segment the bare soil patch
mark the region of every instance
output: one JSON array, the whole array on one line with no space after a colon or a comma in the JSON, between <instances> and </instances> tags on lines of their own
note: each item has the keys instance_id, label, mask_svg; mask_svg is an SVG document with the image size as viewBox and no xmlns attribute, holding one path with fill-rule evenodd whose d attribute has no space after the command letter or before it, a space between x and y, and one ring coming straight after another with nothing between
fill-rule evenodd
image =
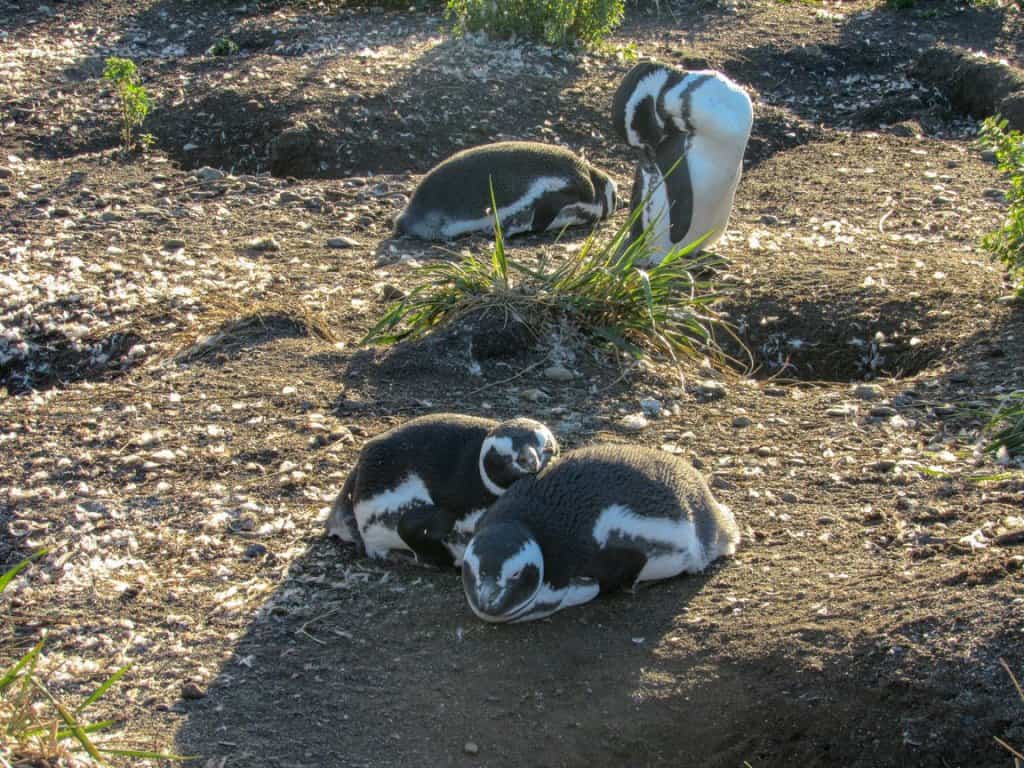
<instances>
[{"instance_id":1,"label":"bare soil patch","mask_svg":"<svg viewBox=\"0 0 1024 768\"><path fill-rule=\"evenodd\" d=\"M977 245L1004 213L997 173L972 142L976 123L911 74L922 50L938 43L981 49L1021 67L1024 42L1020 13L926 2L905 13L862 2L820 6L771 2L663 4L660 15L633 8L614 42L679 65L720 67L752 91L757 118L731 227L723 242L722 305L755 354L756 375L724 377L725 398L709 399L697 384L707 372L618 364L566 331L506 350L483 324L389 351L356 346L397 290L410 288L417 263L446 256L432 247L389 241L391 223L422 173L456 148L507 138L564 142L629 186L633 157L614 141L608 113L612 91L630 63L610 53L569 55L527 45L446 38L439 13L162 1L91 0L79 3L0 2L0 167L0 260L0 568L44 544L55 550L0 602L0 664L48 633L47 675L71 699L128 659L136 666L106 704L144 743L202 756L204 766L406 766L410 765L577 766L1009 765L993 736L1024 745L1024 722L998 658L1024 665L1024 549L1000 535L1021 525L1024 485L1019 471L983 484L970 478L1002 470L976 451L980 420L969 411L1024 385L1024 319L1002 272ZM569 448L597 440L640 441L691 457L742 522L741 552L704 575L602 600L526 627L487 627L471 617L454 574L369 563L322 537L322 518L364 439L408 417L437 410L544 419ZM159 138L149 157L119 158L113 97L97 75L107 54L133 57L159 105L145 127ZM562 259L581 243L577 233L558 241L530 236L510 244L516 257ZM648 396L661 402L664 415L637 435L620 424ZM225 34L240 44L239 55L214 58L204 52ZM543 378L551 360L578 373L570 382ZM192 681L203 697L181 698Z\"/></svg>"}]
</instances>

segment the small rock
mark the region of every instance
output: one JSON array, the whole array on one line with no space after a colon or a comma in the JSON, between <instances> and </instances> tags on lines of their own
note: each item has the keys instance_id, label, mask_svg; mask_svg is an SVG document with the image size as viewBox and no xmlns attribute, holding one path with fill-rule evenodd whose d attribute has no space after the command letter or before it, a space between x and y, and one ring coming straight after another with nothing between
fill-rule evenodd
<instances>
[{"instance_id":1,"label":"small rock","mask_svg":"<svg viewBox=\"0 0 1024 768\"><path fill-rule=\"evenodd\" d=\"M135 216L142 218L164 217L164 211L156 207L148 205L138 205L135 210Z\"/></svg>"},{"instance_id":2,"label":"small rock","mask_svg":"<svg viewBox=\"0 0 1024 768\"><path fill-rule=\"evenodd\" d=\"M619 422L620 427L624 430L630 432L639 432L646 428L649 424L648 419L641 413L630 414L622 418Z\"/></svg>"},{"instance_id":3,"label":"small rock","mask_svg":"<svg viewBox=\"0 0 1024 768\"><path fill-rule=\"evenodd\" d=\"M476 756L479 752L479 746L475 742L471 741L467 741L464 746L464 752L468 755Z\"/></svg>"},{"instance_id":4,"label":"small rock","mask_svg":"<svg viewBox=\"0 0 1024 768\"><path fill-rule=\"evenodd\" d=\"M557 364L549 367L544 370L544 374L546 378L556 381L565 382L575 379L575 373L562 365Z\"/></svg>"},{"instance_id":5,"label":"small rock","mask_svg":"<svg viewBox=\"0 0 1024 768\"><path fill-rule=\"evenodd\" d=\"M266 555L268 550L263 544L257 543L252 543L246 549L244 555L244 559L249 560L255 559Z\"/></svg>"},{"instance_id":6,"label":"small rock","mask_svg":"<svg viewBox=\"0 0 1024 768\"><path fill-rule=\"evenodd\" d=\"M850 403L835 406L832 406L826 409L825 414L830 417L843 418L856 416L858 412L857 405Z\"/></svg>"},{"instance_id":7,"label":"small rock","mask_svg":"<svg viewBox=\"0 0 1024 768\"><path fill-rule=\"evenodd\" d=\"M765 214L760 217L760 222L764 224L769 226L773 226L779 224L779 219L775 216L769 214Z\"/></svg>"},{"instance_id":8,"label":"small rock","mask_svg":"<svg viewBox=\"0 0 1024 768\"><path fill-rule=\"evenodd\" d=\"M9 185L4 183L0 183L0 197L9 197L11 194L11 190Z\"/></svg>"},{"instance_id":9,"label":"small rock","mask_svg":"<svg viewBox=\"0 0 1024 768\"><path fill-rule=\"evenodd\" d=\"M14 172L8 167L4 166L0 166L0 179L12 178Z\"/></svg>"},{"instance_id":10,"label":"small rock","mask_svg":"<svg viewBox=\"0 0 1024 768\"><path fill-rule=\"evenodd\" d=\"M732 424L733 427L739 429L745 428L751 425L752 422L750 418L746 416L741 415L733 418Z\"/></svg>"},{"instance_id":11,"label":"small rock","mask_svg":"<svg viewBox=\"0 0 1024 768\"><path fill-rule=\"evenodd\" d=\"M182 685L181 692L181 697L186 700L198 700L204 698L206 693L195 681L187 681Z\"/></svg>"},{"instance_id":12,"label":"small rock","mask_svg":"<svg viewBox=\"0 0 1024 768\"><path fill-rule=\"evenodd\" d=\"M889 459L882 459L869 464L868 466L872 471L881 473L890 472L894 470L896 466L896 461Z\"/></svg>"},{"instance_id":13,"label":"small rock","mask_svg":"<svg viewBox=\"0 0 1024 768\"><path fill-rule=\"evenodd\" d=\"M531 388L521 392L520 396L527 401L536 403L545 400L550 399L550 395L538 388Z\"/></svg>"},{"instance_id":14,"label":"small rock","mask_svg":"<svg viewBox=\"0 0 1024 768\"><path fill-rule=\"evenodd\" d=\"M204 182L210 182L222 179L227 175L222 171L209 166L205 166L195 171L193 175L200 180Z\"/></svg>"},{"instance_id":15,"label":"small rock","mask_svg":"<svg viewBox=\"0 0 1024 768\"><path fill-rule=\"evenodd\" d=\"M854 390L854 396L859 399L869 401L877 399L884 395L884 390L879 385L871 384L859 384Z\"/></svg>"},{"instance_id":16,"label":"small rock","mask_svg":"<svg viewBox=\"0 0 1024 768\"><path fill-rule=\"evenodd\" d=\"M640 400L640 405L645 415L651 418L659 418L663 410L661 402L656 399L651 398L644 398Z\"/></svg>"},{"instance_id":17,"label":"small rock","mask_svg":"<svg viewBox=\"0 0 1024 768\"><path fill-rule=\"evenodd\" d=\"M877 418L888 418L893 416L897 413L896 409L890 406L882 405L874 406L870 411L870 416Z\"/></svg>"},{"instance_id":18,"label":"small rock","mask_svg":"<svg viewBox=\"0 0 1024 768\"><path fill-rule=\"evenodd\" d=\"M163 250L172 251L184 249L187 243L183 239L177 238L168 238L163 243Z\"/></svg>"},{"instance_id":19,"label":"small rock","mask_svg":"<svg viewBox=\"0 0 1024 768\"><path fill-rule=\"evenodd\" d=\"M987 188L982 191L982 196L986 198L1000 200L1005 199L1006 194L1004 190L996 188Z\"/></svg>"},{"instance_id":20,"label":"small rock","mask_svg":"<svg viewBox=\"0 0 1024 768\"><path fill-rule=\"evenodd\" d=\"M817 518L817 523L820 525L830 525L835 523L836 521L834 517L827 515L822 515Z\"/></svg>"},{"instance_id":21,"label":"small rock","mask_svg":"<svg viewBox=\"0 0 1024 768\"><path fill-rule=\"evenodd\" d=\"M279 205L283 205L295 202L301 202L305 200L301 195L294 192L286 190L281 192L276 199Z\"/></svg>"},{"instance_id":22,"label":"small rock","mask_svg":"<svg viewBox=\"0 0 1024 768\"><path fill-rule=\"evenodd\" d=\"M727 393L726 387L721 383L712 379L706 379L700 381L697 386L699 394L706 399L711 400L719 399L725 397Z\"/></svg>"},{"instance_id":23,"label":"small rock","mask_svg":"<svg viewBox=\"0 0 1024 768\"><path fill-rule=\"evenodd\" d=\"M339 249L346 249L348 248L359 247L361 243L347 236L339 236L330 238L326 241L326 245L328 248Z\"/></svg>"},{"instance_id":24,"label":"small rock","mask_svg":"<svg viewBox=\"0 0 1024 768\"><path fill-rule=\"evenodd\" d=\"M712 479L711 486L716 489L723 490L732 490L736 488L736 484L729 480L719 475L714 475Z\"/></svg>"},{"instance_id":25,"label":"small rock","mask_svg":"<svg viewBox=\"0 0 1024 768\"><path fill-rule=\"evenodd\" d=\"M407 294L395 285L388 283L380 287L379 295L381 300L388 302L399 301L406 298Z\"/></svg>"},{"instance_id":26,"label":"small rock","mask_svg":"<svg viewBox=\"0 0 1024 768\"><path fill-rule=\"evenodd\" d=\"M995 150L991 149L983 149L980 154L982 161L989 162L995 164L997 161L997 156Z\"/></svg>"},{"instance_id":27,"label":"small rock","mask_svg":"<svg viewBox=\"0 0 1024 768\"><path fill-rule=\"evenodd\" d=\"M799 503L799 497L795 494L789 491L785 491L780 494L780 498L787 503Z\"/></svg>"},{"instance_id":28,"label":"small rock","mask_svg":"<svg viewBox=\"0 0 1024 768\"><path fill-rule=\"evenodd\" d=\"M272 236L259 236L247 242L246 247L250 250L260 252L275 252L280 250L281 246Z\"/></svg>"},{"instance_id":29,"label":"small rock","mask_svg":"<svg viewBox=\"0 0 1024 768\"><path fill-rule=\"evenodd\" d=\"M72 208L65 206L56 206L51 209L50 214L52 218L67 218L73 216L75 212Z\"/></svg>"},{"instance_id":30,"label":"small rock","mask_svg":"<svg viewBox=\"0 0 1024 768\"><path fill-rule=\"evenodd\" d=\"M946 404L935 406L934 411L935 415L941 417L954 415L958 412L958 408L954 405L947 403Z\"/></svg>"}]
</instances>

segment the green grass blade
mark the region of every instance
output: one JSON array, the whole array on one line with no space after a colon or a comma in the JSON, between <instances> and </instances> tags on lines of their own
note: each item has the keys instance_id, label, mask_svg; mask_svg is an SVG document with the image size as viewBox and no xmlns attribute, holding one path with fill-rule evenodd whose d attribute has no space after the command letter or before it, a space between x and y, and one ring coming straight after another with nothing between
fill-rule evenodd
<instances>
[{"instance_id":1,"label":"green grass blade","mask_svg":"<svg viewBox=\"0 0 1024 768\"><path fill-rule=\"evenodd\" d=\"M198 759L198 756L187 756L153 751L129 749L125 748L112 748L98 747L99 751L105 754L142 759L161 760L186 761Z\"/></svg>"},{"instance_id":2,"label":"green grass blade","mask_svg":"<svg viewBox=\"0 0 1024 768\"><path fill-rule=\"evenodd\" d=\"M21 561L12 568L0 576L0 593L3 593L6 588L13 579L32 562L48 554L51 549L45 548L39 550Z\"/></svg>"},{"instance_id":3,"label":"green grass blade","mask_svg":"<svg viewBox=\"0 0 1024 768\"><path fill-rule=\"evenodd\" d=\"M498 206L496 200L493 184L493 179L489 177L489 188L494 224L495 245L492 254L492 267L495 278L500 280L503 287L507 287L508 281L508 266L504 246L503 235Z\"/></svg>"},{"instance_id":4,"label":"green grass blade","mask_svg":"<svg viewBox=\"0 0 1024 768\"><path fill-rule=\"evenodd\" d=\"M53 696L45 686L40 681L33 681L36 687L48 700L61 717L75 739L81 746L93 759L102 764L106 762L83 728L77 721L73 714L57 699Z\"/></svg>"},{"instance_id":5,"label":"green grass blade","mask_svg":"<svg viewBox=\"0 0 1024 768\"><path fill-rule=\"evenodd\" d=\"M77 716L89 706L104 696L108 690L120 680L133 664L129 663L117 670L109 677L74 711Z\"/></svg>"},{"instance_id":6,"label":"green grass blade","mask_svg":"<svg viewBox=\"0 0 1024 768\"><path fill-rule=\"evenodd\" d=\"M32 649L27 652L12 666L8 669L0 679L0 692L6 690L18 677L21 672L27 667L32 670L45 642L45 638L40 640Z\"/></svg>"}]
</instances>

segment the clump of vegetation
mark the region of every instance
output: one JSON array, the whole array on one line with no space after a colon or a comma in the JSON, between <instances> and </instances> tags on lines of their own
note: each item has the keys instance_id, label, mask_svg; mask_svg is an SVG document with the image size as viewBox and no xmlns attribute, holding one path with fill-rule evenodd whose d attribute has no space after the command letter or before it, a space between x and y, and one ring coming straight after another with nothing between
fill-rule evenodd
<instances>
[{"instance_id":1,"label":"clump of vegetation","mask_svg":"<svg viewBox=\"0 0 1024 768\"><path fill-rule=\"evenodd\" d=\"M1024 132L1007 130L1007 121L996 117L989 117L983 124L981 131L981 142L995 152L999 169L1009 177L1009 188L1006 195L1009 206L1007 218L1002 228L986 236L983 241L984 247L1009 266L1012 277L1016 280L1018 295L1024 297Z\"/></svg>"},{"instance_id":2,"label":"clump of vegetation","mask_svg":"<svg viewBox=\"0 0 1024 768\"><path fill-rule=\"evenodd\" d=\"M525 37L554 46L570 46L574 44L598 45L621 24L624 13L624 0L501 0L447 0L447 15L454 20L456 32L483 31L494 37Z\"/></svg>"},{"instance_id":3,"label":"clump of vegetation","mask_svg":"<svg viewBox=\"0 0 1024 768\"><path fill-rule=\"evenodd\" d=\"M222 37L217 40L209 50L209 53L217 57L222 57L234 55L239 52L239 47L237 43L228 37Z\"/></svg>"},{"instance_id":4,"label":"clump of vegetation","mask_svg":"<svg viewBox=\"0 0 1024 768\"><path fill-rule=\"evenodd\" d=\"M102 698L128 671L129 664L117 670L77 707L68 707L54 695L36 673L45 642L44 637L7 669L0 669L0 766L37 766L41 768L60 768L85 764L81 757L88 756L93 763L108 764L105 755L139 758L174 760L183 759L178 756L143 750L116 748L97 745L90 736L118 725L117 720L83 721L82 717L86 710ZM14 578L34 560L46 554L46 550L42 550L0 575L0 594L4 591Z\"/></svg>"},{"instance_id":5,"label":"clump of vegetation","mask_svg":"<svg viewBox=\"0 0 1024 768\"><path fill-rule=\"evenodd\" d=\"M1024 457L1024 390L1011 393L1003 401L990 415L986 430L992 436L986 446L986 451L1008 461L1012 457Z\"/></svg>"},{"instance_id":6,"label":"clump of vegetation","mask_svg":"<svg viewBox=\"0 0 1024 768\"><path fill-rule=\"evenodd\" d=\"M669 254L661 263L646 269L641 267L651 250L651 228L630 242L630 221L625 224L608 243L599 244L592 233L580 250L558 266L548 266L543 260L535 269L507 257L500 224L495 216L495 244L488 259L466 254L455 261L424 265L418 272L427 280L390 308L370 331L362 343L387 343L417 338L446 323L488 311L506 311L535 327L553 326L566 321L592 339L638 358L653 356L672 359L698 359L707 354L718 359L725 357L715 340L715 330L728 328L710 306L716 298L707 274L723 260L712 254L692 254L699 242Z\"/></svg>"},{"instance_id":7,"label":"clump of vegetation","mask_svg":"<svg viewBox=\"0 0 1024 768\"><path fill-rule=\"evenodd\" d=\"M103 77L115 85L120 100L121 114L121 138L125 152L133 150L137 145L144 149L148 148L154 141L153 135L146 134L136 137L136 130L141 127L151 107L152 102L148 93L141 83L136 65L130 59L111 57L106 60Z\"/></svg>"}]
</instances>

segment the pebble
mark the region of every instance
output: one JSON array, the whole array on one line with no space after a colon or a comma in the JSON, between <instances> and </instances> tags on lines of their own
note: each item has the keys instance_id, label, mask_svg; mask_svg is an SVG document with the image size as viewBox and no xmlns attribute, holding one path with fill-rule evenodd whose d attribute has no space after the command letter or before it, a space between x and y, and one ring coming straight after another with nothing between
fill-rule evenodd
<instances>
[{"instance_id":1,"label":"pebble","mask_svg":"<svg viewBox=\"0 0 1024 768\"><path fill-rule=\"evenodd\" d=\"M880 386L872 384L860 384L854 388L854 396L859 399L868 401L878 399L884 395L884 390Z\"/></svg>"},{"instance_id":2,"label":"pebble","mask_svg":"<svg viewBox=\"0 0 1024 768\"><path fill-rule=\"evenodd\" d=\"M4 166L0 166L0 179L12 178L14 172L8 167Z\"/></svg>"},{"instance_id":3,"label":"pebble","mask_svg":"<svg viewBox=\"0 0 1024 768\"><path fill-rule=\"evenodd\" d=\"M651 398L644 398L639 401L642 409L645 415L652 418L657 418L661 415L663 408L661 403L657 399Z\"/></svg>"},{"instance_id":4,"label":"pebble","mask_svg":"<svg viewBox=\"0 0 1024 768\"><path fill-rule=\"evenodd\" d=\"M471 741L467 741L464 745L464 751L467 755L471 755L476 756L479 752L479 746L475 742Z\"/></svg>"},{"instance_id":5,"label":"pebble","mask_svg":"<svg viewBox=\"0 0 1024 768\"><path fill-rule=\"evenodd\" d=\"M549 367L544 370L544 376L549 379L556 381L565 382L575 379L575 373L562 365L557 364Z\"/></svg>"},{"instance_id":6,"label":"pebble","mask_svg":"<svg viewBox=\"0 0 1024 768\"><path fill-rule=\"evenodd\" d=\"M148 205L139 205L135 210L135 215L141 218L164 217L164 211L156 207Z\"/></svg>"},{"instance_id":7,"label":"pebble","mask_svg":"<svg viewBox=\"0 0 1024 768\"><path fill-rule=\"evenodd\" d=\"M619 423L622 429L629 432L639 432L646 428L650 423L643 413L634 413L626 416L621 419Z\"/></svg>"},{"instance_id":8,"label":"pebble","mask_svg":"<svg viewBox=\"0 0 1024 768\"><path fill-rule=\"evenodd\" d=\"M168 238L163 243L163 249L169 251L184 249L187 243L183 239L177 238Z\"/></svg>"},{"instance_id":9,"label":"pebble","mask_svg":"<svg viewBox=\"0 0 1024 768\"><path fill-rule=\"evenodd\" d=\"M186 700L197 700L205 697L206 693L198 684L193 681L187 681L182 685L181 692L181 697Z\"/></svg>"},{"instance_id":10,"label":"pebble","mask_svg":"<svg viewBox=\"0 0 1024 768\"><path fill-rule=\"evenodd\" d=\"M11 195L11 190L9 185L0 182L0 197L7 197Z\"/></svg>"},{"instance_id":11,"label":"pebble","mask_svg":"<svg viewBox=\"0 0 1024 768\"><path fill-rule=\"evenodd\" d=\"M293 202L300 202L304 200L303 196L291 191L282 191L277 197L277 202L282 205L284 205Z\"/></svg>"},{"instance_id":12,"label":"pebble","mask_svg":"<svg viewBox=\"0 0 1024 768\"><path fill-rule=\"evenodd\" d=\"M780 498L787 503L799 503L799 497L795 494L789 491L785 491L780 494Z\"/></svg>"},{"instance_id":13,"label":"pebble","mask_svg":"<svg viewBox=\"0 0 1024 768\"><path fill-rule=\"evenodd\" d=\"M764 224L769 226L773 226L779 224L779 220L776 216L768 214L760 216L760 222Z\"/></svg>"},{"instance_id":14,"label":"pebble","mask_svg":"<svg viewBox=\"0 0 1024 768\"><path fill-rule=\"evenodd\" d=\"M868 465L869 469L876 472L884 473L893 471L896 466L896 461L889 459L883 459L874 462Z\"/></svg>"},{"instance_id":15,"label":"pebble","mask_svg":"<svg viewBox=\"0 0 1024 768\"><path fill-rule=\"evenodd\" d=\"M734 428L741 429L750 426L752 422L750 418L746 416L741 415L733 418L732 425Z\"/></svg>"},{"instance_id":16,"label":"pebble","mask_svg":"<svg viewBox=\"0 0 1024 768\"><path fill-rule=\"evenodd\" d=\"M538 388L531 388L521 392L520 396L527 401L536 403L545 400L550 399L550 395Z\"/></svg>"},{"instance_id":17,"label":"pebble","mask_svg":"<svg viewBox=\"0 0 1024 768\"><path fill-rule=\"evenodd\" d=\"M339 249L346 249L360 246L361 243L353 239L346 236L339 236L331 238L326 241L326 245L328 248Z\"/></svg>"},{"instance_id":18,"label":"pebble","mask_svg":"<svg viewBox=\"0 0 1024 768\"><path fill-rule=\"evenodd\" d=\"M727 393L726 387L721 383L712 379L706 379L698 382L698 391L701 396L710 400L719 399L725 397Z\"/></svg>"},{"instance_id":19,"label":"pebble","mask_svg":"<svg viewBox=\"0 0 1024 768\"><path fill-rule=\"evenodd\" d=\"M877 418L888 418L893 416L897 413L896 409L890 406L882 405L874 406L870 411L870 416Z\"/></svg>"},{"instance_id":20,"label":"pebble","mask_svg":"<svg viewBox=\"0 0 1024 768\"><path fill-rule=\"evenodd\" d=\"M982 160L988 162L993 163L997 163L997 156L995 151L991 149L983 149L980 154Z\"/></svg>"},{"instance_id":21,"label":"pebble","mask_svg":"<svg viewBox=\"0 0 1024 768\"><path fill-rule=\"evenodd\" d=\"M817 518L817 523L820 525L830 525L835 523L836 521L834 517L827 515L822 515Z\"/></svg>"},{"instance_id":22,"label":"pebble","mask_svg":"<svg viewBox=\"0 0 1024 768\"><path fill-rule=\"evenodd\" d=\"M248 241L247 246L248 249L259 252L275 252L280 250L281 246L272 236L260 236Z\"/></svg>"},{"instance_id":23,"label":"pebble","mask_svg":"<svg viewBox=\"0 0 1024 768\"><path fill-rule=\"evenodd\" d=\"M267 554L267 548L265 545L258 543L251 543L246 549L244 555L244 559L249 560L255 559L263 556Z\"/></svg>"},{"instance_id":24,"label":"pebble","mask_svg":"<svg viewBox=\"0 0 1024 768\"><path fill-rule=\"evenodd\" d=\"M858 407L854 404L844 404L836 406L832 406L826 409L825 413L827 416L841 418L856 416L858 412Z\"/></svg>"},{"instance_id":25,"label":"pebble","mask_svg":"<svg viewBox=\"0 0 1024 768\"><path fill-rule=\"evenodd\" d=\"M222 171L209 166L205 166L194 172L194 176L204 182L210 182L222 179L227 175Z\"/></svg>"},{"instance_id":26,"label":"pebble","mask_svg":"<svg viewBox=\"0 0 1024 768\"><path fill-rule=\"evenodd\" d=\"M934 407L934 412L936 416L951 416L956 414L958 410L956 406L948 403Z\"/></svg>"},{"instance_id":27,"label":"pebble","mask_svg":"<svg viewBox=\"0 0 1024 768\"><path fill-rule=\"evenodd\" d=\"M1004 190L995 188L987 188L982 191L982 197L993 199L1002 200L1005 198L1005 194Z\"/></svg>"}]
</instances>

